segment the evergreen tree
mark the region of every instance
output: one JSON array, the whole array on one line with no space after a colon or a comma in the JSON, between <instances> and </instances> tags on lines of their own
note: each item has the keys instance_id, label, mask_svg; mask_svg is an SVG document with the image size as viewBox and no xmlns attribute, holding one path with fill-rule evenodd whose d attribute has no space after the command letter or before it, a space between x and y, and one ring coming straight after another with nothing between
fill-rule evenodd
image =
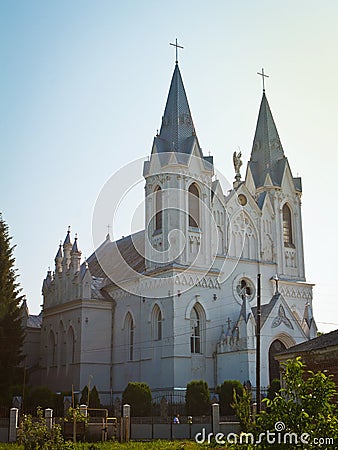
<instances>
[{"instance_id":1,"label":"evergreen tree","mask_svg":"<svg viewBox=\"0 0 338 450\"><path fill-rule=\"evenodd\" d=\"M196 416L206 415L210 414L210 397L209 388L207 382L203 380L193 380L187 384L186 395L186 407L188 415L198 415Z\"/></svg>"},{"instance_id":2,"label":"evergreen tree","mask_svg":"<svg viewBox=\"0 0 338 450\"><path fill-rule=\"evenodd\" d=\"M18 367L23 358L21 350L23 344L24 334L21 318L20 304L24 296L19 295L20 291L19 285L16 280L18 276L14 267L15 260L13 254L15 246L11 246L10 242L12 238L9 236L8 227L0 214L0 369L0 398L6 401L10 400L10 387L23 381L21 377L22 371Z\"/></svg>"}]
</instances>

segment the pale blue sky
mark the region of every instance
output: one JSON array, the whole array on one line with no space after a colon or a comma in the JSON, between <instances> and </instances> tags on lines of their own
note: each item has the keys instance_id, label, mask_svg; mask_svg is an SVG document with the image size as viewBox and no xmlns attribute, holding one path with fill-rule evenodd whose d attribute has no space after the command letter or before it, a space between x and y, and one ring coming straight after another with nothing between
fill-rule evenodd
<instances>
[{"instance_id":1,"label":"pale blue sky","mask_svg":"<svg viewBox=\"0 0 338 450\"><path fill-rule=\"evenodd\" d=\"M79 234L79 243L85 257L92 253L91 218L95 201L104 183L112 173L132 160L146 156L150 153L153 136L160 124L175 60L174 49L168 45L177 37L185 48L180 55L180 66L198 136L205 154L210 151L218 168L229 180L233 178L232 153L240 146L246 162L249 157L261 96L261 80L256 74L263 66L270 77L267 81L267 94L284 149L294 174L303 177L303 221L307 280L316 284L314 291L314 309L319 329L325 332L338 327L338 308L335 259L338 252L337 172L338 36L338 2L332 1L170 1L23 1L1 0L0 5L0 145L1 151L0 208L17 245L15 253L20 274L20 281L32 312L37 313L42 302L41 287L48 266L53 267L59 240L64 238L68 224ZM130 226L127 213L117 233L128 234ZM108 230L102 229L102 240ZM143 195L142 185L138 195Z\"/></svg>"}]
</instances>

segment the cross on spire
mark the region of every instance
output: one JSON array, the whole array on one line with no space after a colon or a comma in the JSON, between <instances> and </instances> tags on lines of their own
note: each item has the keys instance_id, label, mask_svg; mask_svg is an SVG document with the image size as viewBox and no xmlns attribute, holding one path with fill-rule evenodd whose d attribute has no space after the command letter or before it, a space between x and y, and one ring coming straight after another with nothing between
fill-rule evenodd
<instances>
[{"instance_id":1,"label":"cross on spire","mask_svg":"<svg viewBox=\"0 0 338 450\"><path fill-rule=\"evenodd\" d=\"M178 64L178 48L182 49L185 47L178 45L178 41L176 37L176 39L175 44L171 43L169 45L176 47L176 59L175 63Z\"/></svg>"},{"instance_id":2,"label":"cross on spire","mask_svg":"<svg viewBox=\"0 0 338 450\"><path fill-rule=\"evenodd\" d=\"M266 75L264 72L264 68L262 68L262 72L261 73L257 72L258 75L262 76L263 90L264 93L265 91L265 78L268 78L269 76L270 75Z\"/></svg>"}]
</instances>

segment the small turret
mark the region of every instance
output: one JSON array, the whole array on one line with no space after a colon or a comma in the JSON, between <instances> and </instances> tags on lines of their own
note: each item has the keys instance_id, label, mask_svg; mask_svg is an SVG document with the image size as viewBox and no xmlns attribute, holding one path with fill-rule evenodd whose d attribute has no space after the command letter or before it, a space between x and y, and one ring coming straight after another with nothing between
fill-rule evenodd
<instances>
[{"instance_id":1,"label":"small turret","mask_svg":"<svg viewBox=\"0 0 338 450\"><path fill-rule=\"evenodd\" d=\"M78 240L77 234L76 233L74 243L72 247L71 253L71 266L73 270L74 273L76 273L80 271L81 257L81 252L78 248L77 242Z\"/></svg>"},{"instance_id":2,"label":"small turret","mask_svg":"<svg viewBox=\"0 0 338 450\"><path fill-rule=\"evenodd\" d=\"M64 257L63 262L63 266L65 269L69 269L71 262L71 255L72 245L70 237L70 227L69 225L66 237L63 245Z\"/></svg>"},{"instance_id":3,"label":"small turret","mask_svg":"<svg viewBox=\"0 0 338 450\"><path fill-rule=\"evenodd\" d=\"M63 260L62 245L60 241L60 243L59 248L55 258L55 272L57 273L61 273L62 271L62 264Z\"/></svg>"}]
</instances>

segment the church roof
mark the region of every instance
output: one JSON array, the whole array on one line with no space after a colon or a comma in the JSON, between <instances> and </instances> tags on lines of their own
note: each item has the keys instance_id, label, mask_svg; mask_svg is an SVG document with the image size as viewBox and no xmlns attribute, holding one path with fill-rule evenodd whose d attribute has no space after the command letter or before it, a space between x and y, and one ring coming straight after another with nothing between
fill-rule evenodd
<instances>
[{"instance_id":1,"label":"church roof","mask_svg":"<svg viewBox=\"0 0 338 450\"><path fill-rule=\"evenodd\" d=\"M109 278L114 282L127 279L128 277L128 271L131 276L134 272L141 273L145 270L144 247L144 231L140 231L114 242L106 239L101 245L87 260L90 273L93 277L104 278Z\"/></svg>"},{"instance_id":2,"label":"church roof","mask_svg":"<svg viewBox=\"0 0 338 450\"><path fill-rule=\"evenodd\" d=\"M281 186L282 178L287 161L270 108L270 107L264 91L263 93L256 128L253 144L251 156L249 164L256 187L264 186L267 175L269 175L274 186Z\"/></svg>"},{"instance_id":3,"label":"church roof","mask_svg":"<svg viewBox=\"0 0 338 450\"><path fill-rule=\"evenodd\" d=\"M41 328L42 322L42 315L41 313L38 315L29 315L27 319L27 325L26 323L27 328Z\"/></svg>"}]
</instances>

